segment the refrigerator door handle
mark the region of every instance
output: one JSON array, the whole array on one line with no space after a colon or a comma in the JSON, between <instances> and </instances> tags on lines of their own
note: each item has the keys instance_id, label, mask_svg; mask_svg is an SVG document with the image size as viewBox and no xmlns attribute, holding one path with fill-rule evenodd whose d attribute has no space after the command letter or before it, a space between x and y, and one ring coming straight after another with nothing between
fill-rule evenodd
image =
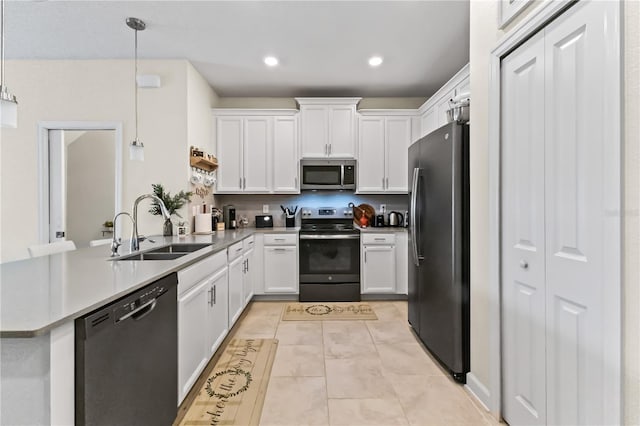
<instances>
[{"instance_id":1,"label":"refrigerator door handle","mask_svg":"<svg viewBox=\"0 0 640 426\"><path fill-rule=\"evenodd\" d=\"M414 168L413 172L412 187L412 192L410 206L410 211L411 223L410 227L412 242L413 261L416 266L419 266L419 262L425 258L419 255L417 242L418 236L417 228L419 221L416 214L417 208L417 198L419 177L421 169L419 168Z\"/></svg>"}]
</instances>

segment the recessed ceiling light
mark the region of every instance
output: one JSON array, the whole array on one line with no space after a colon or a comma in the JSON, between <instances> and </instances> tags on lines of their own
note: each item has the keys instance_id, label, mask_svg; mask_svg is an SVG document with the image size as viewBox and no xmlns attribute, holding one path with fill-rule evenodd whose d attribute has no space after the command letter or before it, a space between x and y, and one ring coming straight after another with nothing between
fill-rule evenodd
<instances>
[{"instance_id":1,"label":"recessed ceiling light","mask_svg":"<svg viewBox=\"0 0 640 426\"><path fill-rule=\"evenodd\" d=\"M268 66L272 67L278 65L279 62L277 58L272 56L269 56L264 58L264 63Z\"/></svg>"},{"instance_id":2,"label":"recessed ceiling light","mask_svg":"<svg viewBox=\"0 0 640 426\"><path fill-rule=\"evenodd\" d=\"M369 65L373 67L376 67L382 64L383 60L382 57L378 56L374 56L369 59Z\"/></svg>"}]
</instances>

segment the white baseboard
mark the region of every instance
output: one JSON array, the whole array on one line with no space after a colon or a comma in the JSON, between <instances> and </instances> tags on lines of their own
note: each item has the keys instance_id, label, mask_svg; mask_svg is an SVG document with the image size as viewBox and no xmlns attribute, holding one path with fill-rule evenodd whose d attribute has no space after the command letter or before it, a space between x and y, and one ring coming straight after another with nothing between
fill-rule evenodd
<instances>
[{"instance_id":1,"label":"white baseboard","mask_svg":"<svg viewBox=\"0 0 640 426\"><path fill-rule=\"evenodd\" d=\"M490 398L490 393L488 389L472 372L467 373L465 386L466 391L470 393L484 408L487 412L491 412L489 408L491 399Z\"/></svg>"}]
</instances>

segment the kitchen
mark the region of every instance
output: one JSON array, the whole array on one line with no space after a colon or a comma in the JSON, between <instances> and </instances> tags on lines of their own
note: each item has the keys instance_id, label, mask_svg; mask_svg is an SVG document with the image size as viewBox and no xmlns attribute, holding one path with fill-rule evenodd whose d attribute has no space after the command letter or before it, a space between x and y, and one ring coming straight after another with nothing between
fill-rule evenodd
<instances>
[{"instance_id":1,"label":"kitchen","mask_svg":"<svg viewBox=\"0 0 640 426\"><path fill-rule=\"evenodd\" d=\"M70 54L66 43L56 47L54 37L45 40L40 29L32 28L39 13L46 17L54 3L26 3L22 11L12 2L7 2L7 51L6 84L19 100L19 128L2 130L2 261L10 263L28 256L26 247L40 242L39 169L36 133L37 123L57 121L120 122L123 159L121 166L123 187L118 211L128 211L138 195L150 192L152 183L163 182L172 192L187 188L191 172L186 163L189 146L197 146L210 153L216 152L211 135L211 108L297 109L293 93L280 96L242 86L238 96L223 96L214 91L199 70L198 62L172 59L151 51L145 40L164 33L152 25L154 19L137 9L95 12L88 4L78 4L77 24L81 27L97 28L94 18L102 13L112 17L112 24L102 26L104 33L116 39L123 52L113 60L91 55L96 45L106 49L98 37L90 40L86 61L83 54ZM471 195L471 371L476 379L475 392L494 413L499 413L499 387L495 372L500 370L499 352L495 353L494 314L493 265L490 254L492 221L496 216L491 183L493 175L490 127L494 116L490 109L490 52L504 39L516 37L538 14L534 3L502 30L498 30L499 2L470 3L463 6L469 10L469 39L470 85L475 107L471 109L470 191ZM140 34L140 74L161 75L162 87L139 90L139 134L145 145L145 163L128 161L126 151L134 133L134 106L132 78L132 34L122 21L127 16L148 17L148 28ZM283 220L278 206L327 206L320 200L305 203L302 195L258 195L254 204L252 195L216 194L211 204L221 207L226 204L234 204L240 213L250 218L262 214L265 203L276 220ZM622 7L625 53L625 113L633 117L637 112L637 78L632 72L637 43L637 5L631 1ZM625 123L625 212L624 235L638 235L634 216L638 161L631 155L637 147L637 120L627 119ZM637 341L638 325L636 310L631 308L637 301L637 256L633 238L627 238L624 244L624 318L624 342ZM363 97L357 109L417 109L467 62L462 60L419 98L383 98L389 94L374 94L375 98ZM353 195L330 202L337 207L353 202L357 205L366 203L379 210L381 204L403 213L409 208L408 195ZM38 43L49 53L22 57L9 36L21 26L40 36ZM625 346L623 357L625 380L623 401L634 401L634 371L638 371L636 348ZM161 219L147 214L142 209L139 215L141 233L158 234L162 227ZM337 15L345 18L344 27L354 31L357 20L346 5ZM637 423L637 414L631 403L623 403L623 418L630 424ZM363 79L362 74L343 90L333 90L329 96L361 96L360 92L346 90ZM222 9L217 11L216 25L224 26L237 11ZM218 69L216 76L220 85L231 74L242 72L235 69ZM226 27L223 39L242 37L238 28ZM444 47L448 37L439 37L440 57L456 50ZM51 21L49 34L72 28ZM165 33L164 46L170 47L175 34ZM416 71L422 74L433 72L429 65L423 64ZM204 51L210 42L196 41L192 45ZM387 18L393 22L413 22L397 16L392 14ZM259 71L274 78L275 70L262 67ZM384 52L386 63L375 71L379 73L392 59ZM311 15L324 16L321 10L310 9ZM301 96L318 96L318 91L312 90ZM253 52L258 61L267 52ZM373 75L371 85L382 84ZM124 236L128 235L128 224L123 223ZM26 165L14 158L29 159ZM418 7L417 3L406 3L406 7ZM414 40L402 40L413 47ZM421 20L429 13L417 14ZM378 19L386 13L378 11Z\"/></svg>"}]
</instances>

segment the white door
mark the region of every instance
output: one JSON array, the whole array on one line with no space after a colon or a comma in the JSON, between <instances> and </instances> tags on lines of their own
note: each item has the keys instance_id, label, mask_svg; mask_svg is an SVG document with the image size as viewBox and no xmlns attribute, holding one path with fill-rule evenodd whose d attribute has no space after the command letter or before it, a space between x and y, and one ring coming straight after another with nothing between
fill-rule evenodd
<instances>
[{"instance_id":1,"label":"white door","mask_svg":"<svg viewBox=\"0 0 640 426\"><path fill-rule=\"evenodd\" d=\"M556 425L613 424L620 423L620 207L620 65L619 2L582 1L578 3L547 26L541 34L516 51L504 62L503 147L503 331L505 419L511 424L543 423ZM540 63L544 68L544 84L538 84ZM539 197L540 175L544 176L543 200ZM544 381L545 403L540 399L540 381ZM544 117L540 119L539 106L542 92ZM544 345L537 344L541 339L538 328L544 329ZM541 372L539 357L544 355L546 364ZM544 297L544 305L540 306L539 297Z\"/></svg>"},{"instance_id":2,"label":"white door","mask_svg":"<svg viewBox=\"0 0 640 426\"><path fill-rule=\"evenodd\" d=\"M268 192L271 184L270 168L272 151L271 131L272 119L269 117L245 117L243 155L244 155L243 168L243 191L248 192Z\"/></svg>"},{"instance_id":3,"label":"white door","mask_svg":"<svg viewBox=\"0 0 640 426\"><path fill-rule=\"evenodd\" d=\"M359 129L358 176L357 182L358 192L374 192L379 193L384 191L385 179L385 144L384 117L375 117L361 116L359 122Z\"/></svg>"},{"instance_id":4,"label":"white door","mask_svg":"<svg viewBox=\"0 0 640 426\"><path fill-rule=\"evenodd\" d=\"M340 158L355 158L355 107L351 106L329 106L329 126L330 130L329 145L329 156Z\"/></svg>"},{"instance_id":5,"label":"white door","mask_svg":"<svg viewBox=\"0 0 640 426\"><path fill-rule=\"evenodd\" d=\"M264 279L265 293L297 293L298 291L297 251L295 246L282 246L280 247L264 246Z\"/></svg>"},{"instance_id":6,"label":"white door","mask_svg":"<svg viewBox=\"0 0 640 426\"><path fill-rule=\"evenodd\" d=\"M328 155L329 133L329 119L328 108L325 106L306 105L300 107L301 125L301 156L304 158L312 158L325 157Z\"/></svg>"},{"instance_id":7,"label":"white door","mask_svg":"<svg viewBox=\"0 0 640 426\"><path fill-rule=\"evenodd\" d=\"M209 356L213 355L222 342L228 331L228 268L225 266L222 270L218 271L209 281L209 287L207 296L208 300L208 314L207 319L208 323L207 338L207 350ZM195 329L200 329L196 325Z\"/></svg>"},{"instance_id":8,"label":"white door","mask_svg":"<svg viewBox=\"0 0 640 426\"><path fill-rule=\"evenodd\" d=\"M229 327L230 329L239 317L242 311L243 305L243 257L241 256L235 259L228 265L229 269L229 277L228 282L229 286L228 291L228 315Z\"/></svg>"},{"instance_id":9,"label":"white door","mask_svg":"<svg viewBox=\"0 0 640 426\"><path fill-rule=\"evenodd\" d=\"M620 242L619 210L620 177L619 136L620 121L613 120L612 112L620 105L619 70L607 68L619 63L619 10L617 2L580 2L545 29L545 142L547 330L547 354L548 424L617 424L619 419L619 387L611 381L619 377L619 345L608 345L608 340L620 332L619 288Z\"/></svg>"},{"instance_id":10,"label":"white door","mask_svg":"<svg viewBox=\"0 0 640 426\"><path fill-rule=\"evenodd\" d=\"M253 295L253 284L254 266L253 264L254 250L250 249L243 254L244 273L243 278L243 306L246 306L250 301Z\"/></svg>"},{"instance_id":11,"label":"white door","mask_svg":"<svg viewBox=\"0 0 640 426\"><path fill-rule=\"evenodd\" d=\"M217 157L220 165L217 171L217 192L242 192L243 162L242 146L243 140L243 121L241 117L218 117L216 120L216 133Z\"/></svg>"},{"instance_id":12,"label":"white door","mask_svg":"<svg viewBox=\"0 0 640 426\"><path fill-rule=\"evenodd\" d=\"M363 280L362 293L396 293L396 265L395 246L391 245L373 245L373 246L363 246Z\"/></svg>"},{"instance_id":13,"label":"white door","mask_svg":"<svg viewBox=\"0 0 640 426\"><path fill-rule=\"evenodd\" d=\"M408 187L407 181L408 177L408 148L411 141L411 117L388 117L385 124L386 154L386 162L385 166L386 172L385 188L387 192L408 192Z\"/></svg>"},{"instance_id":14,"label":"white door","mask_svg":"<svg viewBox=\"0 0 640 426\"><path fill-rule=\"evenodd\" d=\"M299 183L298 179L299 167L299 161L297 145L297 119L293 116L284 116L282 117L274 117L273 170L273 192L278 193L299 193Z\"/></svg>"},{"instance_id":15,"label":"white door","mask_svg":"<svg viewBox=\"0 0 640 426\"><path fill-rule=\"evenodd\" d=\"M503 350L503 415L508 424L519 425L546 424L545 341L545 280L544 165L544 34L540 32L503 60L502 69L502 219L502 286Z\"/></svg>"}]
</instances>

